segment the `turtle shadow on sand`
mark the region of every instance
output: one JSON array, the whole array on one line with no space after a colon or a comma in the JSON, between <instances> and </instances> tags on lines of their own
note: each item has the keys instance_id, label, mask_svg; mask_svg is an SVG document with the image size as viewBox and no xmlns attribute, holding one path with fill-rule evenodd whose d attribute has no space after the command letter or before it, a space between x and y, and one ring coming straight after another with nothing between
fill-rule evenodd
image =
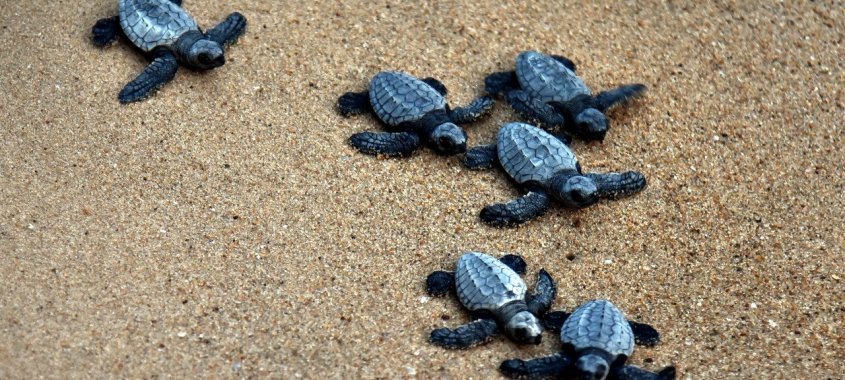
<instances>
[{"instance_id":1,"label":"turtle shadow on sand","mask_svg":"<svg viewBox=\"0 0 845 380\"><path fill-rule=\"evenodd\" d=\"M147 98L159 88L173 79L180 64L195 70L207 70L222 66L225 62L225 48L236 41L246 30L246 18L237 12L231 14L221 23L204 33L199 28L196 22L181 6L182 0L118 0L118 16L101 19L92 27L93 42L96 46L105 47L115 42L121 34L152 61L144 71L122 89L118 97L121 103L135 102Z\"/></svg>"}]
</instances>

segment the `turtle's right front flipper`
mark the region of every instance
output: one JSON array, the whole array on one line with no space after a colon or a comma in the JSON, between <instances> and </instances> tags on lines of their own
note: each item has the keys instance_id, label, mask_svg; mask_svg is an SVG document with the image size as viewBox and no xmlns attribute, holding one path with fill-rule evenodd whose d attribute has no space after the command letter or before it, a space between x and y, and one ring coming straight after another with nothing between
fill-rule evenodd
<instances>
[{"instance_id":1,"label":"turtle's right front flipper","mask_svg":"<svg viewBox=\"0 0 845 380\"><path fill-rule=\"evenodd\" d=\"M498 333L498 327L496 321L492 319L482 318L461 326L455 329L441 328L432 331L430 337L430 342L436 345L449 349L467 349L487 342Z\"/></svg>"},{"instance_id":2,"label":"turtle's right front flipper","mask_svg":"<svg viewBox=\"0 0 845 380\"><path fill-rule=\"evenodd\" d=\"M550 201L548 195L542 192L534 191L530 191L529 193L517 199L507 203L490 205L485 207L480 214L482 221L494 227L510 227L517 226L544 214L548 208Z\"/></svg>"},{"instance_id":3,"label":"turtle's right front flipper","mask_svg":"<svg viewBox=\"0 0 845 380\"><path fill-rule=\"evenodd\" d=\"M404 132L391 133L389 132L359 132L350 137L349 142L351 145L363 153L375 155L381 155L389 157L403 157L408 156L418 149L421 143L419 137L415 134Z\"/></svg>"},{"instance_id":4,"label":"turtle's right front flipper","mask_svg":"<svg viewBox=\"0 0 845 380\"><path fill-rule=\"evenodd\" d=\"M645 176L639 172L631 171L620 173L607 173L603 174L591 173L585 175L595 183L598 191L596 195L600 198L609 198L613 199L634 194L644 189L647 184Z\"/></svg>"},{"instance_id":5,"label":"turtle's right front flipper","mask_svg":"<svg viewBox=\"0 0 845 380\"><path fill-rule=\"evenodd\" d=\"M627 365L618 369L615 377L620 380L674 380L676 377L676 370L674 366L670 366L666 367L657 373L654 373L632 365Z\"/></svg>"},{"instance_id":6,"label":"turtle's right front flipper","mask_svg":"<svg viewBox=\"0 0 845 380\"><path fill-rule=\"evenodd\" d=\"M124 87L119 94L119 101L124 104L145 99L164 84L173 79L178 68L178 63L174 54L165 48L155 51L153 60L150 64L138 77Z\"/></svg>"},{"instance_id":7,"label":"turtle's right front flipper","mask_svg":"<svg viewBox=\"0 0 845 380\"><path fill-rule=\"evenodd\" d=\"M344 116L348 116L366 113L373 111L370 101L368 91L362 92L347 92L338 99L338 111Z\"/></svg>"},{"instance_id":8,"label":"turtle's right front flipper","mask_svg":"<svg viewBox=\"0 0 845 380\"><path fill-rule=\"evenodd\" d=\"M496 96L501 96L510 91L519 88L517 77L515 71L508 71L504 72L498 72L488 75L485 79L485 90L488 94Z\"/></svg>"},{"instance_id":9,"label":"turtle's right front flipper","mask_svg":"<svg viewBox=\"0 0 845 380\"><path fill-rule=\"evenodd\" d=\"M118 16L100 19L96 23L92 28L92 40L95 46L101 47L105 47L117 40L121 29Z\"/></svg>"},{"instance_id":10,"label":"turtle's right front flipper","mask_svg":"<svg viewBox=\"0 0 845 380\"><path fill-rule=\"evenodd\" d=\"M490 144L488 145L479 145L468 150L465 155L464 162L469 169L476 170L483 170L492 168L498 160L497 149L497 144Z\"/></svg>"},{"instance_id":11,"label":"turtle's right front flipper","mask_svg":"<svg viewBox=\"0 0 845 380\"><path fill-rule=\"evenodd\" d=\"M552 378L557 377L564 373L572 363L571 359L562 353L558 353L553 355L530 360L512 359L502 362L499 368L503 375L510 378L519 379L529 379Z\"/></svg>"},{"instance_id":12,"label":"turtle's right front flipper","mask_svg":"<svg viewBox=\"0 0 845 380\"><path fill-rule=\"evenodd\" d=\"M565 124L565 118L552 106L530 96L525 91L511 91L506 94L506 100L517 113L524 119L535 121L539 124L538 126L548 130L552 130Z\"/></svg>"}]
</instances>

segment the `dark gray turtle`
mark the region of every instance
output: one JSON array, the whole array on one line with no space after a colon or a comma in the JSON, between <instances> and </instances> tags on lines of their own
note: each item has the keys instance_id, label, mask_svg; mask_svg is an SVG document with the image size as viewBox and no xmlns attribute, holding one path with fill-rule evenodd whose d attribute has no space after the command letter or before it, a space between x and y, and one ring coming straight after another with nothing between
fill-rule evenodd
<instances>
[{"instance_id":1,"label":"dark gray turtle","mask_svg":"<svg viewBox=\"0 0 845 380\"><path fill-rule=\"evenodd\" d=\"M609 173L601 174L593 173L583 174L576 157L566 144L568 140L559 138L536 127L525 123L513 122L504 125L499 131L497 144L474 147L466 153L465 164L472 169L490 168L497 160L507 173L528 192L525 196L505 204L496 204L485 207L480 214L484 222L497 227L513 226L521 224L544 214L553 198L567 208L582 208L593 204L602 198L615 198L632 194L640 191L646 187L646 178L640 172Z\"/></svg>"},{"instance_id":2,"label":"dark gray turtle","mask_svg":"<svg viewBox=\"0 0 845 380\"><path fill-rule=\"evenodd\" d=\"M504 96L508 102L522 117L539 122L543 126L549 128L563 127L565 131L577 137L590 140L603 140L609 127L609 123L604 113L610 107L643 93L647 88L641 84L625 85L609 91L602 92L595 96L575 72L575 66L570 59L559 56L551 56L533 51L525 51L516 56L516 70L491 74L485 80L486 90L491 94Z\"/></svg>"},{"instance_id":3,"label":"dark gray turtle","mask_svg":"<svg viewBox=\"0 0 845 380\"><path fill-rule=\"evenodd\" d=\"M363 132L355 134L349 139L349 143L363 153L390 156L407 156L414 152L423 142L427 142L437 153L444 154L463 153L466 149L467 136L463 129L457 125L474 121L491 108L494 102L490 96L480 97L464 108L450 109L444 97L447 93L445 86L434 78L420 80L410 75L399 72L388 71L377 74L371 81L368 92L348 92L338 99L338 111L345 116L373 111L391 132L385 133Z\"/></svg>"},{"instance_id":4,"label":"dark gray turtle","mask_svg":"<svg viewBox=\"0 0 845 380\"><path fill-rule=\"evenodd\" d=\"M610 302L605 300L593 300L582 305L571 314L560 312L547 313L544 319L544 326L551 331L559 331L563 348L562 352L546 357L525 361L518 359L505 360L500 367L500 371L508 377L517 378L544 378L553 377L598 380L610 379L625 380L670 380L675 378L675 368L671 366L665 368L658 373L653 373L635 366L624 365L633 352L635 343L647 346L653 346L660 342L659 333L649 325L626 320L622 312Z\"/></svg>"},{"instance_id":5,"label":"dark gray turtle","mask_svg":"<svg viewBox=\"0 0 845 380\"><path fill-rule=\"evenodd\" d=\"M467 252L458 259L456 272L435 271L427 277L427 290L431 295L442 296L454 288L460 301L472 314L474 321L454 329L440 328L431 332L430 341L435 344L449 349L462 349L472 347L488 341L501 330L515 342L526 344L539 344L541 340L542 328L537 316L542 315L548 310L556 295L556 283L544 269L539 270L536 286L532 294L528 294L526 285L519 275L525 273L525 261L518 255L508 255L498 260L486 254L475 252Z\"/></svg>"},{"instance_id":6,"label":"dark gray turtle","mask_svg":"<svg viewBox=\"0 0 845 380\"><path fill-rule=\"evenodd\" d=\"M175 76L179 63L196 70L207 70L222 66L225 62L224 50L227 45L236 41L246 30L246 20L242 14L236 12L229 15L224 21L205 33L201 31L192 17L181 8L182 0L118 0L119 16L99 20L92 29L94 44L101 47L107 46L114 42L121 33L125 36L140 50L152 59L150 65L135 79L126 85L119 94L119 100L122 104L144 99Z\"/></svg>"}]
</instances>

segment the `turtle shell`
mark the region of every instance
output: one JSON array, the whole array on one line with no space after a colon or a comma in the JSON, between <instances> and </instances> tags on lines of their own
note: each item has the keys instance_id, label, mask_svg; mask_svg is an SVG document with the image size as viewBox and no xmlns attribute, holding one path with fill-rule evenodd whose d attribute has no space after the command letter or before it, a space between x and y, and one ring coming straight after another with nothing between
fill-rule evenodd
<instances>
[{"instance_id":1,"label":"turtle shell","mask_svg":"<svg viewBox=\"0 0 845 380\"><path fill-rule=\"evenodd\" d=\"M556 101L565 102L579 95L591 95L591 91L582 80L571 70L550 56L534 51L527 51L519 54L516 60L516 75L521 88L531 97L546 102Z\"/></svg>"},{"instance_id":2,"label":"turtle shell","mask_svg":"<svg viewBox=\"0 0 845 380\"><path fill-rule=\"evenodd\" d=\"M527 287L521 277L513 270L497 259L485 254L476 252L468 252L460 257L458 261L455 276L457 294L460 301L466 308L472 311L484 310L494 311L506 304L518 300L524 300Z\"/></svg>"},{"instance_id":3,"label":"turtle shell","mask_svg":"<svg viewBox=\"0 0 845 380\"><path fill-rule=\"evenodd\" d=\"M634 336L630 325L623 314L617 307L607 300L592 300L581 306L568 317L562 327L560 338L562 342L573 346L576 351L588 348L594 348L603 350L614 356L623 355L630 357L634 349Z\"/></svg>"},{"instance_id":4,"label":"turtle shell","mask_svg":"<svg viewBox=\"0 0 845 380\"><path fill-rule=\"evenodd\" d=\"M139 48L147 53L160 46L170 46L181 36L188 31L199 30L195 20L180 7L169 0L119 0L119 14L120 24L126 36Z\"/></svg>"},{"instance_id":5,"label":"turtle shell","mask_svg":"<svg viewBox=\"0 0 845 380\"><path fill-rule=\"evenodd\" d=\"M577 159L571 150L556 137L538 128L528 124L516 122L512 122L504 125L499 131L497 143L498 156L501 164L507 173L519 183L523 184L533 181L545 184L553 176L560 171L577 171L578 163Z\"/></svg>"},{"instance_id":6,"label":"turtle shell","mask_svg":"<svg viewBox=\"0 0 845 380\"><path fill-rule=\"evenodd\" d=\"M371 104L378 117L390 126L396 126L404 122L411 122L419 120L433 110L444 109L446 105L444 97L432 87L418 79L405 73L397 72L381 72L374 77L370 84L369 95Z\"/></svg>"}]
</instances>

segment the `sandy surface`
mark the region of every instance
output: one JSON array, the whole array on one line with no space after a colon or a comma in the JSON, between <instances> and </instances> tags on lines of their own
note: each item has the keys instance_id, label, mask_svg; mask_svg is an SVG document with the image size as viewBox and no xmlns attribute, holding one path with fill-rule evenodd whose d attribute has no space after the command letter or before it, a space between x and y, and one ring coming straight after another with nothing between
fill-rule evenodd
<instances>
[{"instance_id":1,"label":"sandy surface","mask_svg":"<svg viewBox=\"0 0 845 380\"><path fill-rule=\"evenodd\" d=\"M0 292L0 378L207 377L260 378L496 378L503 358L543 356L560 347L551 334L539 347L521 347L501 339L467 351L451 352L427 344L431 328L460 325L468 318L454 299L425 299L422 284L429 271L451 267L463 250L524 254L532 274L544 266L561 284L555 308L571 309L589 298L609 298L634 318L650 323L663 332L664 342L654 349L637 349L630 362L653 370L674 362L682 378L840 378L845 371L845 265L843 261L843 125L845 121L843 7L837 1L758 6L750 3L690 6L672 3L609 5L503 5L496 1L412 5L402 2L314 2L186 0L185 6L204 27L212 25L236 9L248 17L251 29L229 52L226 67L204 74L181 70L175 80L146 102L120 107L115 96L147 63L123 42L105 50L91 47L88 30L97 19L116 13L115 1L6 1L0 2ZM520 229L498 230L481 225L477 214L484 205L509 199L519 194L499 172L467 172L456 157L442 158L426 150L408 159L378 159L357 153L344 142L354 132L378 128L373 117L341 118L333 109L338 94L363 89L371 76L386 68L439 78L451 89L450 102L462 105L481 93L485 74L510 67L516 54L528 48L569 56L594 90L637 81L649 85L648 96L610 114L614 124L605 144L573 144L586 171L642 170L651 183L643 194L576 212L556 210ZM500 102L491 117L468 128L472 143L487 143L514 113Z\"/></svg>"}]
</instances>

